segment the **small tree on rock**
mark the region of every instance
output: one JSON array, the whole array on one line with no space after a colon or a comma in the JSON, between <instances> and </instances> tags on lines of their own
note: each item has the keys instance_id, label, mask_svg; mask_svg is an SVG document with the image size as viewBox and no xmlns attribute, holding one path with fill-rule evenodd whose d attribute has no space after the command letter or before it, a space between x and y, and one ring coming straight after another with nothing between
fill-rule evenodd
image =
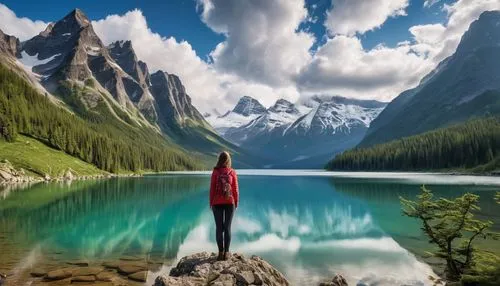
<instances>
[{"instance_id":1,"label":"small tree on rock","mask_svg":"<svg viewBox=\"0 0 500 286\"><path fill-rule=\"evenodd\" d=\"M446 260L446 271L447 279L454 281L459 280L463 274L468 272L474 264L474 253L475 249L473 243L476 238L486 238L495 235L488 232L488 228L493 224L489 221L482 221L474 218L473 212L480 209L478 205L479 197L478 195L467 193L460 197L451 200L443 198L433 199L433 193L423 186L421 194L417 196L417 200L413 201L400 197L403 208L403 214L407 216L421 220L422 224L422 229L429 238L429 242L437 246L439 250L432 254Z\"/></svg>"}]
</instances>

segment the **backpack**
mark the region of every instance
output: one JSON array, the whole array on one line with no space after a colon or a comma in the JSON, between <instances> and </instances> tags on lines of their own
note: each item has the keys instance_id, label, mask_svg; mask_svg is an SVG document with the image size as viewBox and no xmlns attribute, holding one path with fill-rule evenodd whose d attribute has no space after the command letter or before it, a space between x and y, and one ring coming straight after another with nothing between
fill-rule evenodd
<instances>
[{"instance_id":1,"label":"backpack","mask_svg":"<svg viewBox=\"0 0 500 286\"><path fill-rule=\"evenodd\" d=\"M230 172L228 173L224 173L219 175L218 178L216 190L217 192L227 199L231 198L232 197L232 193L230 181Z\"/></svg>"}]
</instances>

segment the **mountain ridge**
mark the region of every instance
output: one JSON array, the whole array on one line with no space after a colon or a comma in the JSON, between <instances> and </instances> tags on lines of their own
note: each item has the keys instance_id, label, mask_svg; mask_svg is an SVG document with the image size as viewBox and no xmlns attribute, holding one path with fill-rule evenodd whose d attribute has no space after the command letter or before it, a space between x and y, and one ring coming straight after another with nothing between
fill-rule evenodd
<instances>
[{"instance_id":1,"label":"mountain ridge","mask_svg":"<svg viewBox=\"0 0 500 286\"><path fill-rule=\"evenodd\" d=\"M80 9L75 9L58 21L50 24L36 36L22 43L15 38L8 35L0 34L0 49L2 62L10 67L14 67L16 73L29 81L48 97L54 99L54 103L85 119L94 122L101 122L111 120L113 127L121 130L141 128L153 133L162 134L166 142L174 149L194 151L193 155L204 162L214 157L222 150L229 150L236 155L235 161L243 165L248 166L245 160L252 161L250 156L236 146L225 140L217 134L193 105L179 77L160 70L151 75L146 63L139 60L130 41L118 41L105 46L93 29L91 22ZM161 74L165 78L161 82Z\"/></svg>"},{"instance_id":2,"label":"mountain ridge","mask_svg":"<svg viewBox=\"0 0 500 286\"><path fill-rule=\"evenodd\" d=\"M232 110L222 116L216 117L211 116L207 118L217 131L221 132L224 138L240 146L264 157L271 158L274 163L265 165L269 167L276 165L284 167L288 164L296 166L302 161L309 167L322 167L333 155L359 143L370 122L384 107L385 103L374 101L366 101L335 96L313 96L307 101L292 103L284 99L279 99L271 106L264 110L260 109L252 114L249 113L245 116L238 114ZM255 99L244 96L235 106L239 106L243 102L258 106Z\"/></svg>"},{"instance_id":3,"label":"mountain ridge","mask_svg":"<svg viewBox=\"0 0 500 286\"><path fill-rule=\"evenodd\" d=\"M463 35L455 53L441 62L436 68L423 78L418 86L403 92L391 102L383 112L374 120L369 129L366 136L358 146L367 147L399 138L413 135L465 121L471 118L499 114L500 112L500 99L487 95L500 89L500 66L496 63L500 62L500 11L488 11L482 13L480 17L470 25L469 29Z\"/></svg>"}]
</instances>

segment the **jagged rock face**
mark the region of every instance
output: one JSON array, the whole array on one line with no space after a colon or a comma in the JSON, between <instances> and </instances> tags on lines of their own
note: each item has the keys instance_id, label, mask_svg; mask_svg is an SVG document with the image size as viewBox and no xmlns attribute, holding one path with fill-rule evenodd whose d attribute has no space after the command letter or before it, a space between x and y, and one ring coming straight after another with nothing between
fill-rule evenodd
<instances>
[{"instance_id":1,"label":"jagged rock face","mask_svg":"<svg viewBox=\"0 0 500 286\"><path fill-rule=\"evenodd\" d=\"M149 71L147 66L144 62L138 61L137 57L130 41L117 41L108 46L109 53L115 62L120 66L123 71L133 78L124 78L124 86L129 97L136 105L149 121L154 122L157 120L157 113L155 109L155 102L149 90L149 86L151 85Z\"/></svg>"},{"instance_id":2,"label":"jagged rock face","mask_svg":"<svg viewBox=\"0 0 500 286\"><path fill-rule=\"evenodd\" d=\"M487 114L492 115L500 114L500 98L489 95L489 91L500 91L500 27L500 11L484 12L475 22L470 25L469 29L463 36L454 54L441 62L434 71L425 76L417 87L406 91L397 96L372 124L360 146L365 147L424 132L462 122L474 117L480 117Z\"/></svg>"},{"instance_id":3,"label":"jagged rock face","mask_svg":"<svg viewBox=\"0 0 500 286\"><path fill-rule=\"evenodd\" d=\"M239 101L235 107L234 106L233 112L244 116L248 116L254 114L261 114L265 112L266 108L259 102L253 98L248 96L243 96Z\"/></svg>"},{"instance_id":4,"label":"jagged rock face","mask_svg":"<svg viewBox=\"0 0 500 286\"><path fill-rule=\"evenodd\" d=\"M56 90L60 80L70 80L81 82L91 79L96 79L100 86L107 90L120 105L130 108L134 106L128 98L128 92L141 88L139 84L119 67L110 56L108 51L94 31L90 21L79 9L76 9L61 20L48 26L46 30L22 44L22 58L29 56L35 57L41 62L33 66L32 71L44 77L42 82L51 92Z\"/></svg>"},{"instance_id":5,"label":"jagged rock face","mask_svg":"<svg viewBox=\"0 0 500 286\"><path fill-rule=\"evenodd\" d=\"M283 112L291 114L298 114L300 113L298 109L296 108L294 104L288 101L283 99L279 99L272 107L270 107L269 111L275 113Z\"/></svg>"},{"instance_id":6,"label":"jagged rock face","mask_svg":"<svg viewBox=\"0 0 500 286\"><path fill-rule=\"evenodd\" d=\"M203 125L206 125L204 118L192 104L191 99L187 94L178 76L159 71L151 75L151 93L155 99L159 116L160 125L172 131L178 131L179 128L186 125L188 120L194 123L199 123Z\"/></svg>"},{"instance_id":7,"label":"jagged rock face","mask_svg":"<svg viewBox=\"0 0 500 286\"><path fill-rule=\"evenodd\" d=\"M131 41L117 41L108 46L108 49L111 56L116 62L126 73L130 75L145 88L149 86L150 82L150 78L148 69L146 63L138 61L136 54L132 46Z\"/></svg>"},{"instance_id":8,"label":"jagged rock face","mask_svg":"<svg viewBox=\"0 0 500 286\"><path fill-rule=\"evenodd\" d=\"M5 54L9 56L17 57L19 54L20 43L18 39L14 36L9 35L5 34L0 29L0 53Z\"/></svg>"},{"instance_id":9,"label":"jagged rock face","mask_svg":"<svg viewBox=\"0 0 500 286\"><path fill-rule=\"evenodd\" d=\"M206 252L202 252L188 256L182 258L177 265L170 272L170 276L160 276L156 278L154 286L199 285L254 285L285 286L290 285L287 279L277 270L268 263L259 257L255 256L247 258L240 254L236 254L230 255L229 259L224 261L216 261L216 254L210 254Z\"/></svg>"}]
</instances>

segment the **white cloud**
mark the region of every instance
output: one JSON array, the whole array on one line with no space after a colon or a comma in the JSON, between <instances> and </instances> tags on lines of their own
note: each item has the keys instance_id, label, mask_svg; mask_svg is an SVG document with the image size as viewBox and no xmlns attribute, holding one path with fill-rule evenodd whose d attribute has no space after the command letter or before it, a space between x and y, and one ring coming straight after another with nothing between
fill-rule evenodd
<instances>
[{"instance_id":1,"label":"white cloud","mask_svg":"<svg viewBox=\"0 0 500 286\"><path fill-rule=\"evenodd\" d=\"M209 111L215 108L222 112L232 107L241 96L248 95L256 98L269 107L277 98L285 98L293 101L311 94L337 94L354 98L389 100L404 90L415 86L421 78L442 60L453 53L466 29L483 11L500 9L500 0L459 0L450 5L442 5L449 17L445 23L420 25L409 28L413 37L395 47L378 46L368 50L364 48L358 34L380 27L388 18L404 15L408 0L388 1L334 0L333 8L329 11L325 25L332 33L327 41L314 52L309 51L315 40L309 33L299 31L298 27L310 17L304 5L304 0L248 1L197 0L203 21L212 29L226 37L212 52L213 62L206 62L198 56L191 45L187 42L161 36L149 29L146 19L140 10L135 10L122 15L112 15L93 23L96 31L106 44L116 40L131 40L140 59L146 62L152 71L160 69L179 75L197 107L204 111ZM19 18L10 10L0 3L0 28L7 33L26 39L45 29L46 23Z\"/></svg>"},{"instance_id":2,"label":"white cloud","mask_svg":"<svg viewBox=\"0 0 500 286\"><path fill-rule=\"evenodd\" d=\"M414 26L410 30L416 42L415 48L423 53L427 53L429 60L436 64L444 59L454 53L459 43L462 36L473 21L477 20L482 12L490 10L500 10L500 1L496 0L460 0L450 5L445 4L443 9L448 13L448 21L444 24L434 24Z\"/></svg>"},{"instance_id":3,"label":"white cloud","mask_svg":"<svg viewBox=\"0 0 500 286\"><path fill-rule=\"evenodd\" d=\"M390 100L406 89L416 86L422 77L432 70L438 63L455 52L462 36L472 22L478 18L482 12L489 10L500 10L500 0L460 0L450 5L443 5L448 14L447 23L439 24L430 24L414 26L409 29L414 41L406 41L393 48L380 45L370 50L365 50L357 36L336 36L328 40L318 51L314 56L311 64L304 68L297 80L301 93L332 93L359 98L373 98L383 100ZM357 29L351 28L343 30L348 34L355 31L362 32L358 25Z\"/></svg>"},{"instance_id":4,"label":"white cloud","mask_svg":"<svg viewBox=\"0 0 500 286\"><path fill-rule=\"evenodd\" d=\"M428 8L431 7L441 1L442 0L425 0L424 3L424 7Z\"/></svg>"},{"instance_id":5,"label":"white cloud","mask_svg":"<svg viewBox=\"0 0 500 286\"><path fill-rule=\"evenodd\" d=\"M331 9L327 13L327 18L325 22L325 26L329 30L331 34L355 35L357 33L362 33L378 28L390 17L406 16L406 11L405 10L409 3L409 0L372 0L368 1L364 0L333 0Z\"/></svg>"},{"instance_id":6,"label":"white cloud","mask_svg":"<svg viewBox=\"0 0 500 286\"><path fill-rule=\"evenodd\" d=\"M431 70L432 66L425 58L416 54L409 43L401 43L397 48L390 48L380 45L368 51L364 50L360 38L340 35L328 40L317 52L311 64L306 67L298 78L297 81L303 93L321 93L338 94L352 97L368 99L390 100L401 91L417 84L421 77Z\"/></svg>"},{"instance_id":7,"label":"white cloud","mask_svg":"<svg viewBox=\"0 0 500 286\"><path fill-rule=\"evenodd\" d=\"M280 87L274 88L260 83L247 81L237 76L222 72L212 65L202 60L187 41L178 41L172 37L166 38L152 31L148 26L146 18L140 10L134 10L121 15L110 15L104 19L93 22L94 29L106 45L118 40L131 40L138 58L147 63L151 71L161 70L178 75L185 86L189 95L193 98L193 104L203 111L210 111L215 108L221 112L233 107L242 95L247 95L257 98L267 105L271 105L277 98L282 97L293 99L299 98L297 92L293 87Z\"/></svg>"},{"instance_id":8,"label":"white cloud","mask_svg":"<svg viewBox=\"0 0 500 286\"><path fill-rule=\"evenodd\" d=\"M43 22L38 20L34 21L27 18L18 18L15 13L6 6L0 3L0 28L4 33L15 36L20 39L20 41L28 40L42 31L47 27L48 23Z\"/></svg>"},{"instance_id":9,"label":"white cloud","mask_svg":"<svg viewBox=\"0 0 500 286\"><path fill-rule=\"evenodd\" d=\"M303 66L307 64L311 57L309 50L314 42L314 38L311 34L298 30L300 24L308 20L308 13L303 0L255 0L251 1L243 0L226 1L222 0L198 0L202 12L201 16L203 21L213 30L226 36L225 41L219 44L211 54L216 68L221 71L237 75L248 80L275 86L285 86L291 84L291 77L297 74Z\"/></svg>"}]
</instances>

